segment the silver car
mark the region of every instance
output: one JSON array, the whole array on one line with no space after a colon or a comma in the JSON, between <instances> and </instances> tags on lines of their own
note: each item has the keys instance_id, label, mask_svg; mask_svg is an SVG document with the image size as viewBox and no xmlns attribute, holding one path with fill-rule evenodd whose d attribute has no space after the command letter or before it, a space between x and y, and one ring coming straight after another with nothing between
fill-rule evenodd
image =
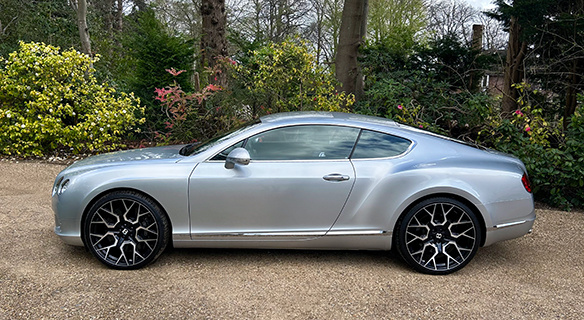
<instances>
[{"instance_id":1,"label":"silver car","mask_svg":"<svg viewBox=\"0 0 584 320\"><path fill-rule=\"evenodd\" d=\"M535 218L533 199L525 167L520 160L491 150L482 150L451 139L399 124L387 119L345 113L299 112L268 115L255 122L199 145L169 146L123 151L93 156L69 166L56 177L52 193L52 206L55 213L55 232L68 244L84 246L102 263L115 269L136 269L151 263L171 244L175 247L391 250L394 246L407 263L420 272L432 274L447 274L461 269L472 259L479 247L522 236L531 231Z\"/></svg>"}]
</instances>

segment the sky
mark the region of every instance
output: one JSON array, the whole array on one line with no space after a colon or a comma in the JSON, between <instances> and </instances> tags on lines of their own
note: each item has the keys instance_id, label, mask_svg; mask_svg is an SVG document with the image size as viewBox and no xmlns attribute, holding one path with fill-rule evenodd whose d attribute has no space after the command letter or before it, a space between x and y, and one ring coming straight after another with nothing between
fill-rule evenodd
<instances>
[{"instance_id":1,"label":"sky","mask_svg":"<svg viewBox=\"0 0 584 320\"><path fill-rule=\"evenodd\" d=\"M491 9L495 7L494 6L492 3L493 0L467 0L465 1L472 5L478 9L483 10Z\"/></svg>"}]
</instances>

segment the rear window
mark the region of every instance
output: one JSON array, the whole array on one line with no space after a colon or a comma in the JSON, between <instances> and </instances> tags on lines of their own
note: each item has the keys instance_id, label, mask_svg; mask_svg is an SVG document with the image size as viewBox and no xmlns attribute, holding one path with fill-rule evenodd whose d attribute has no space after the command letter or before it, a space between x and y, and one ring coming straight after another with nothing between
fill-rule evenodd
<instances>
[{"instance_id":1,"label":"rear window","mask_svg":"<svg viewBox=\"0 0 584 320\"><path fill-rule=\"evenodd\" d=\"M353 159L380 158L394 157L406 152L412 142L403 138L387 134L368 130L363 130L360 136L352 156L350 157Z\"/></svg>"}]
</instances>

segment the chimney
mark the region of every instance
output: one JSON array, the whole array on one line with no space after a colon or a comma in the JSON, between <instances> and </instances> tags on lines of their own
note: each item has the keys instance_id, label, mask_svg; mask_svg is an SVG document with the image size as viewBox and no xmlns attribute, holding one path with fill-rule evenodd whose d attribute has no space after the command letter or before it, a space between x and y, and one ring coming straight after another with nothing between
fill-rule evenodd
<instances>
[{"instance_id":1,"label":"chimney","mask_svg":"<svg viewBox=\"0 0 584 320\"><path fill-rule=\"evenodd\" d=\"M484 26L483 25L475 24L472 29L473 30L472 37L472 47L475 51L476 50L482 51L483 35L483 30Z\"/></svg>"}]
</instances>

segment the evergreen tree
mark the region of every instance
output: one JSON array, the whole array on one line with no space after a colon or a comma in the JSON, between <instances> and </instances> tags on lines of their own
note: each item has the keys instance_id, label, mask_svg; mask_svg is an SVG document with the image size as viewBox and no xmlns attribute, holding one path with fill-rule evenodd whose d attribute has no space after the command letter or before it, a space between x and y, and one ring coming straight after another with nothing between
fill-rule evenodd
<instances>
[{"instance_id":1,"label":"evergreen tree","mask_svg":"<svg viewBox=\"0 0 584 320\"><path fill-rule=\"evenodd\" d=\"M155 88L164 88L175 81L185 90L190 90L192 86L190 80L194 64L194 54L193 41L180 36L171 35L157 18L153 10L146 10L136 13L137 21L131 25L131 30L125 33L123 40L123 45L129 56L129 73L125 76L128 87L141 101L146 108L146 126L153 130L163 128L160 108L154 100ZM175 77L165 70L172 68L187 71Z\"/></svg>"}]
</instances>

